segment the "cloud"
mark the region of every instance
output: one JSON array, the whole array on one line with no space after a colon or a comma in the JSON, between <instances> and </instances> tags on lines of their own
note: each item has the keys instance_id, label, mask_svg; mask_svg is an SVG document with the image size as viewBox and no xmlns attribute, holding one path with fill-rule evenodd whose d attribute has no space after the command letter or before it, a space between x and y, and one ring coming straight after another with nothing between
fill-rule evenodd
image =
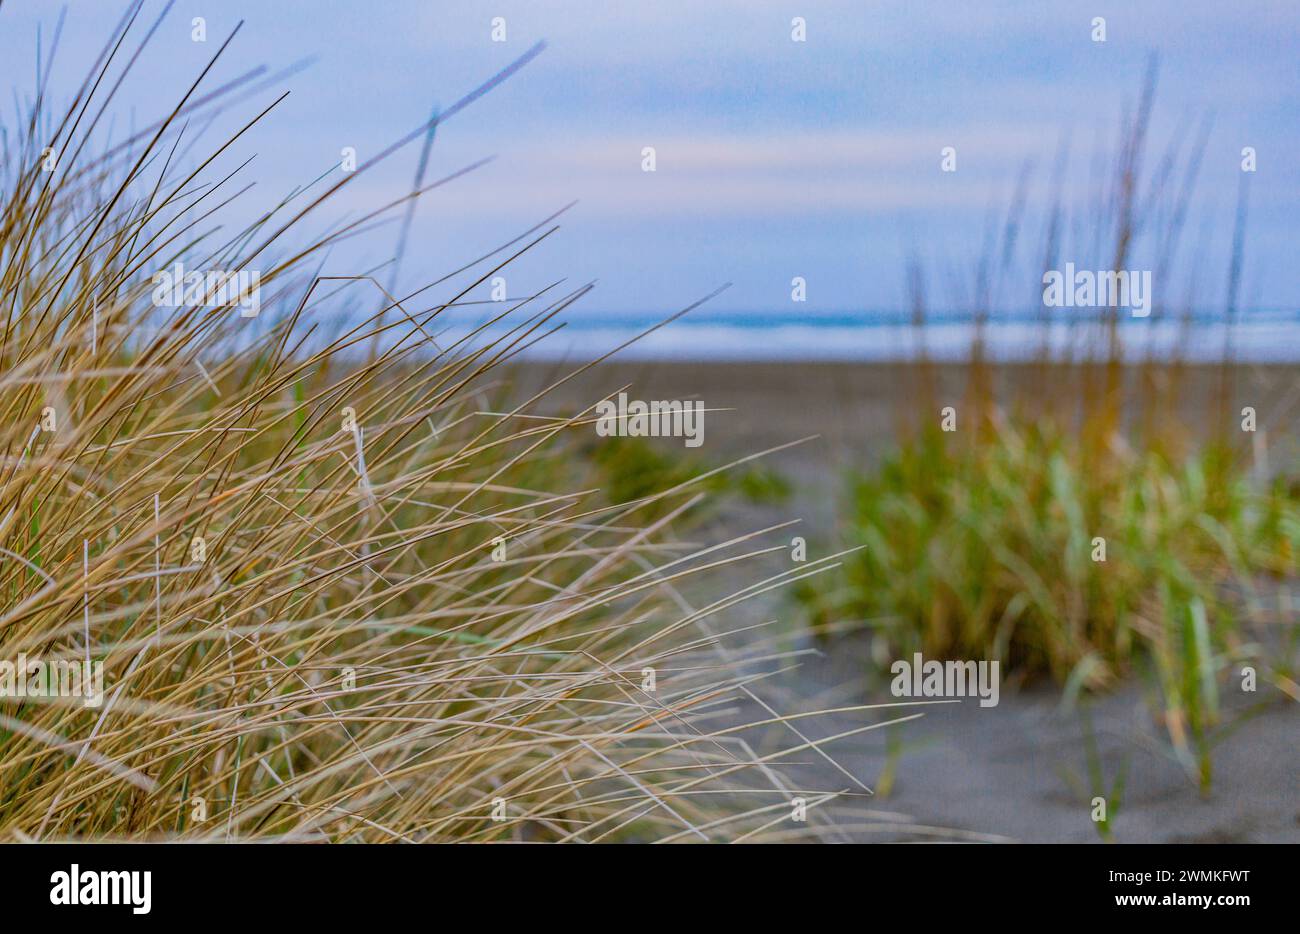
<instances>
[{"instance_id":1,"label":"cloud","mask_svg":"<svg viewBox=\"0 0 1300 934\"><path fill-rule=\"evenodd\" d=\"M567 141L561 146L523 142L492 164L430 196L440 212L470 211L477 217L532 215L569 199L581 199L586 217L640 219L708 215L713 222L734 218L852 215L867 211L952 207L981 208L987 204L991 185L998 175L1008 175L1027 158L1051 154L1056 135L1035 127L1003 127L965 135L932 131L877 133L832 131L816 134L652 137L658 163L656 172L641 171L644 137L602 137ZM340 202L358 210L402 195L410 182L358 182ZM439 151L439 167L451 167L483 153L462 140ZM957 142L965 175L940 172L940 150Z\"/></svg>"}]
</instances>

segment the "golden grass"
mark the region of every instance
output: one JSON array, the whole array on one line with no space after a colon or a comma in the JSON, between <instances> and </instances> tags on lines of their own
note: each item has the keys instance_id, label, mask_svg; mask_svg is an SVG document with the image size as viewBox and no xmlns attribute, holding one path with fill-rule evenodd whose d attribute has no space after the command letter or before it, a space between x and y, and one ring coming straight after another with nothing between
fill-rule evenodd
<instances>
[{"instance_id":1,"label":"golden grass","mask_svg":"<svg viewBox=\"0 0 1300 934\"><path fill-rule=\"evenodd\" d=\"M124 144L91 156L90 137L125 69L140 7L133 3L66 112L49 114L42 86L25 124L4 137L0 278L6 317L0 348L0 658L102 662L107 696L98 708L71 697L0 698L0 838L394 841L785 839L824 831L816 805L835 795L794 789L776 767L821 752L790 720L765 707L752 723L736 714L778 652L754 637L720 650L739 601L834 564L827 558L695 607L681 593L683 579L775 548L756 543L764 529L704 549L675 538L673 525L698 499L691 479L623 504L601 494L598 469L571 439L592 432L588 418L526 418L537 396L510 408L491 370L552 329L555 316L584 292L541 292L502 310L517 325L502 338L439 346L433 332L470 289L548 235L547 221L488 256L398 301L371 276L320 279L312 266L331 243L366 231L439 181L322 237L301 239L300 222L342 187L431 128L423 125L353 174L329 174L318 197L299 190L232 237L213 224L238 174L216 169L243 130L188 170L178 169L185 120L202 121L260 76L256 70L210 94L199 77L165 118ZM260 270L263 314L244 320L231 308L153 306L149 276L181 259L191 269ZM444 120L526 63L535 49L437 118ZM784 740L759 756L747 740L766 731ZM808 823L789 822L792 797L809 797ZM356 303L383 306L367 319Z\"/></svg>"}]
</instances>

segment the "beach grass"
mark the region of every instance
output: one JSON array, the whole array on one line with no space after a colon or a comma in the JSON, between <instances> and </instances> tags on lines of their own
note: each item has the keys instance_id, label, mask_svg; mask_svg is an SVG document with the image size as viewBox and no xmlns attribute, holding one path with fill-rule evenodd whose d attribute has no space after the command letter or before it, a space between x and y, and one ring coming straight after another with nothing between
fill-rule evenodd
<instances>
[{"instance_id":1,"label":"beach grass","mask_svg":"<svg viewBox=\"0 0 1300 934\"><path fill-rule=\"evenodd\" d=\"M534 412L545 392L520 399L494 379L503 364L554 329L554 318L588 289L544 290L501 307L506 334L441 346L433 333L470 290L547 236L553 218L410 295L389 295L373 269L350 276L320 276L321 257L339 238L363 236L441 181L320 235L303 232L336 192L431 130L425 124L350 174L337 169L272 204L246 229L222 229L219 210L243 180L221 160L270 110L189 160L192 132L263 80L260 68L210 93L199 76L162 118L124 142L96 147L93 133L145 27L133 2L68 106L54 109L43 84L1 144L0 282L6 316L0 346L0 660L34 659L102 674L102 690L70 694L21 672L0 698L0 839L19 840L565 841L786 839L820 832L823 795L793 788L781 775L782 760L819 748L768 707L755 726L728 714L782 654L758 637L720 653L742 593L689 605L678 586L766 552L760 528L702 547L679 537L709 489L678 469L618 486L629 465L593 452L590 408L562 418ZM258 317L199 293L159 302L152 276L179 263L193 270L258 271ZM444 120L528 63L536 48L440 113ZM786 738L755 752L745 727ZM809 820L790 825L791 799L809 798ZM780 586L794 571L753 582L752 593Z\"/></svg>"},{"instance_id":2,"label":"beach grass","mask_svg":"<svg viewBox=\"0 0 1300 934\"><path fill-rule=\"evenodd\" d=\"M1040 347L1018 392L997 391L997 366L983 340L983 328L997 307L998 284L1016 281L1015 253L1024 221L1024 194L1018 194L976 273L975 336L961 393L942 388L924 351L925 295L920 268L909 270L919 351L914 386L900 396L897 442L872 469L851 468L843 493L840 544L855 547L839 585L801 586L799 596L815 628L826 633L869 628L882 642L884 658L918 651L937 659L996 659L1019 678L1049 677L1068 692L1103 689L1141 671L1158 687L1157 720L1163 724L1175 752L1204 791L1212 784L1212 751L1224 684L1255 665L1286 694L1299 701L1283 637L1259 638L1251 622L1296 623L1281 594L1295 578L1300 516L1294 470L1284 463L1269 465L1265 415L1235 398L1230 347L1225 347L1221 371L1189 420L1184 403L1191 386L1180 353L1144 356L1127 345L1119 319L1129 311L1115 306L1063 323L1044 307ZM1169 150L1153 173L1142 172L1155 80L1153 67L1135 110L1125 116L1110 181L1072 218L1056 196L1046 213L1044 241L1029 250L1045 270L1070 257L1100 257L1095 268L1124 271L1141 236L1159 243L1156 282L1174 257L1205 140L1185 151ZM1240 229L1227 268L1225 320L1232 321L1243 258ZM1149 321L1192 319L1192 308L1158 301ZM1048 338L1050 329L1064 323L1072 337L1063 354ZM1246 189L1243 183L1236 218L1244 223ZM1071 244L1063 236L1069 229L1087 232Z\"/></svg>"}]
</instances>

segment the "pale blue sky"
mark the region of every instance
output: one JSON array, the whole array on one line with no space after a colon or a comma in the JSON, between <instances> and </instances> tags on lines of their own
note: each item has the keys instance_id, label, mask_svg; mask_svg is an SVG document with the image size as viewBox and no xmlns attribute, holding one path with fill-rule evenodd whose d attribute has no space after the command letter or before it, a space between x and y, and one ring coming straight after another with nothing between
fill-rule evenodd
<instances>
[{"instance_id":1,"label":"pale blue sky","mask_svg":"<svg viewBox=\"0 0 1300 934\"><path fill-rule=\"evenodd\" d=\"M1177 127L1208 112L1215 119L1185 244L1186 259L1204 275L1205 305L1220 306L1242 145L1258 149L1259 170L1252 183L1245 296L1249 304L1300 306L1294 257L1300 204L1297 3L1178 0L1079 2L655 2L348 2L337 0L180 0L120 97L119 120L143 124L165 113L239 18L247 22L208 87L258 63L275 68L312 54L316 64L285 82L291 98L218 164L227 171L255 152L247 177L259 183L238 208L249 213L336 163L341 146L355 145L362 160L422 122L435 103L451 103L541 38L549 48L517 76L439 128L430 179L492 154L496 161L422 201L405 270L407 285L427 278L513 237L570 200L580 199L560 232L507 276L515 295L559 278L600 283L582 308L598 312L673 310L724 281L735 283L714 309L788 308L791 277L808 279L808 310L904 307L905 256L915 247L932 269L935 304L946 305L944 281L970 275L991 206L1005 205L1024 161L1038 165L1036 199L1063 134L1070 133L1074 163L1083 174L1098 143L1113 141L1121 107L1136 96L1148 52L1161 54L1152 163ZM7 82L30 94L38 21L49 39L60 5L9 0L0 11L0 59ZM124 5L108 0L72 2L57 67L64 91L80 77ZM376 205L410 188L418 144L350 187L318 224ZM391 252L396 229L331 257L331 272L346 274ZM939 172L940 148L958 149L958 172ZM207 18L208 43L189 41L193 16ZM641 147L657 148L658 172L641 172ZM1107 43L1090 41L1092 17L1107 18ZM275 96L269 91L238 108L242 120ZM789 39L794 16L807 19L807 42ZM490 41L494 16L506 18L507 42ZM163 8L149 0L137 33ZM1026 243L1039 238L1038 214L1031 211ZM1183 295L1192 273L1164 286Z\"/></svg>"}]
</instances>

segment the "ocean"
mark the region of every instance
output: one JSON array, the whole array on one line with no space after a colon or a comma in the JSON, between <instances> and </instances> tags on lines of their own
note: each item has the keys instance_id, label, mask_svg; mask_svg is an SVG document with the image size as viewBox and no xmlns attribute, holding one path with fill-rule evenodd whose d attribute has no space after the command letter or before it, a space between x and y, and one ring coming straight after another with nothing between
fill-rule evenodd
<instances>
[{"instance_id":1,"label":"ocean","mask_svg":"<svg viewBox=\"0 0 1300 934\"><path fill-rule=\"evenodd\" d=\"M698 310L645 335L668 314L567 312L562 330L522 351L519 356L533 360L586 359L602 355L641 335L632 345L620 351L617 359L696 361L908 361L923 353L940 362L968 359L978 330L970 313L929 313L923 326L914 327L907 312L723 312ZM1229 358L1241 362L1277 363L1300 362L1300 310L1255 310L1238 313L1230 327L1223 313L1165 314L1136 319L1122 310L1119 322L1124 359L1175 358L1197 362L1214 362ZM1037 310L990 314L983 327L985 354L1006 363L1038 357L1045 343L1055 359L1078 362L1106 356L1108 343L1103 317L1089 309L1051 309L1050 320ZM471 320L451 310L438 317L437 339L441 345L464 338L488 319L476 310ZM493 326L473 338L476 345L505 333L519 322Z\"/></svg>"}]
</instances>

